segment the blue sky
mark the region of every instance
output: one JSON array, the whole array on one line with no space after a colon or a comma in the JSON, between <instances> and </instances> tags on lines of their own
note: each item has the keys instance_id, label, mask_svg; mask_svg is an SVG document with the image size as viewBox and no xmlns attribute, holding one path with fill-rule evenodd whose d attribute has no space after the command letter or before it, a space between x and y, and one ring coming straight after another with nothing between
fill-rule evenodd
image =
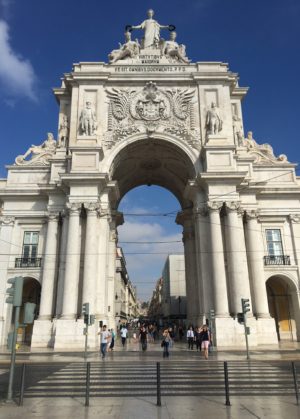
<instances>
[{"instance_id":1,"label":"blue sky","mask_svg":"<svg viewBox=\"0 0 300 419\"><path fill-rule=\"evenodd\" d=\"M0 133L1 137L0 176L5 178L6 172L4 166L13 162L16 155L24 153L30 144L42 142L47 131L57 132L57 107L51 89L60 85L60 79L63 73L71 70L72 63L82 61L106 61L108 53L122 42L125 24L137 24L143 21L149 6L155 10L155 17L161 24L175 24L179 41L187 46L187 55L194 61L228 61L231 70L240 74L240 86L249 86L250 90L243 105L245 131L253 130L255 139L260 143L268 142L273 146L275 154L287 154L289 161L300 162L299 132L300 98L299 77L300 53L300 2L296 0L251 0L164 0L140 1L134 0L107 2L96 0L0 0ZM148 241L166 238L174 243L167 246L159 245L163 252L178 250L178 240L181 231L171 217L144 217L126 217L127 222L120 229L120 240L138 237L142 241L139 232L144 231ZM179 205L174 196L155 187L132 190L121 202L121 208L126 212L142 211L161 212L179 210ZM128 270L133 282L138 284L141 298L148 296L160 274L165 256L128 256ZM124 245L125 253L131 251L133 245ZM150 253L159 246L147 245Z\"/></svg>"}]
</instances>

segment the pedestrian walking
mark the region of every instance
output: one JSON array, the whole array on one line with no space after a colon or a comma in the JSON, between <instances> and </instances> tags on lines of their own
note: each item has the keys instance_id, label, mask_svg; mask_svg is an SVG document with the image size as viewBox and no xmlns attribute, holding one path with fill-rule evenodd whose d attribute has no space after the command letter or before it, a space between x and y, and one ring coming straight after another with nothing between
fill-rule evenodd
<instances>
[{"instance_id":1,"label":"pedestrian walking","mask_svg":"<svg viewBox=\"0 0 300 419\"><path fill-rule=\"evenodd\" d=\"M106 325L104 325L100 330L100 332L98 332L98 335L100 335L100 351L102 355L102 359L104 360L106 355L107 346L111 336L110 332L106 329Z\"/></svg>"},{"instance_id":2,"label":"pedestrian walking","mask_svg":"<svg viewBox=\"0 0 300 419\"><path fill-rule=\"evenodd\" d=\"M200 327L197 327L194 333L194 339L196 346L196 350L200 352L201 352L201 336Z\"/></svg>"},{"instance_id":3,"label":"pedestrian walking","mask_svg":"<svg viewBox=\"0 0 300 419\"><path fill-rule=\"evenodd\" d=\"M200 330L201 339L202 343L202 348L204 351L204 355L205 359L208 359L208 352L210 341L210 333L208 329L207 325L203 325Z\"/></svg>"},{"instance_id":4,"label":"pedestrian walking","mask_svg":"<svg viewBox=\"0 0 300 419\"><path fill-rule=\"evenodd\" d=\"M194 342L194 333L193 328L194 327L190 326L187 332L188 349L189 349L193 350Z\"/></svg>"},{"instance_id":5,"label":"pedestrian walking","mask_svg":"<svg viewBox=\"0 0 300 419\"><path fill-rule=\"evenodd\" d=\"M145 327L146 326L142 326L140 330L139 337L139 339L141 343L142 350L144 353L147 349L147 339L148 333Z\"/></svg>"},{"instance_id":6,"label":"pedestrian walking","mask_svg":"<svg viewBox=\"0 0 300 419\"><path fill-rule=\"evenodd\" d=\"M109 346L109 350L112 351L113 351L115 342L115 337L116 335L113 329L113 327L110 331L111 336L111 340Z\"/></svg>"},{"instance_id":7,"label":"pedestrian walking","mask_svg":"<svg viewBox=\"0 0 300 419\"><path fill-rule=\"evenodd\" d=\"M124 325L121 330L120 332L121 336L122 344L123 348L124 348L126 344L126 340L128 335L128 330L126 326Z\"/></svg>"},{"instance_id":8,"label":"pedestrian walking","mask_svg":"<svg viewBox=\"0 0 300 419\"><path fill-rule=\"evenodd\" d=\"M161 345L163 348L163 358L167 357L168 359L169 355L169 347L171 340L172 340L170 336L169 331L168 329L165 329L163 333L163 339L161 343Z\"/></svg>"}]
</instances>

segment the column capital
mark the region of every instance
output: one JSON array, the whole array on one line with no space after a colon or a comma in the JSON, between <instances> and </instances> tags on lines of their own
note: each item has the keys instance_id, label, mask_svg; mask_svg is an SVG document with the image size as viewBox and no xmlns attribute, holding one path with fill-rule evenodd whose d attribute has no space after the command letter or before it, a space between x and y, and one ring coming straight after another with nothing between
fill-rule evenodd
<instances>
[{"instance_id":1,"label":"column capital","mask_svg":"<svg viewBox=\"0 0 300 419\"><path fill-rule=\"evenodd\" d=\"M291 223L296 224L300 223L300 214L289 214L289 219Z\"/></svg>"},{"instance_id":2,"label":"column capital","mask_svg":"<svg viewBox=\"0 0 300 419\"><path fill-rule=\"evenodd\" d=\"M101 206L99 202L86 202L85 204L84 202L84 207L89 215L90 214L98 215L98 212L99 214L101 210Z\"/></svg>"},{"instance_id":3,"label":"column capital","mask_svg":"<svg viewBox=\"0 0 300 419\"><path fill-rule=\"evenodd\" d=\"M247 210L245 216L246 214L246 220L249 221L254 220L256 219L257 221L259 214L259 212L260 211L252 209L254 210Z\"/></svg>"},{"instance_id":4,"label":"column capital","mask_svg":"<svg viewBox=\"0 0 300 419\"><path fill-rule=\"evenodd\" d=\"M15 217L9 216L1 216L0 219L0 224L9 226L13 226L15 222Z\"/></svg>"},{"instance_id":5,"label":"column capital","mask_svg":"<svg viewBox=\"0 0 300 419\"><path fill-rule=\"evenodd\" d=\"M240 212L241 210L241 205L239 201L230 201L228 202L227 200L226 205L226 210L228 210L230 212Z\"/></svg>"},{"instance_id":6,"label":"column capital","mask_svg":"<svg viewBox=\"0 0 300 419\"><path fill-rule=\"evenodd\" d=\"M206 207L209 212L220 212L221 209L223 205L223 202L219 201L207 201L206 206Z\"/></svg>"},{"instance_id":7,"label":"column capital","mask_svg":"<svg viewBox=\"0 0 300 419\"><path fill-rule=\"evenodd\" d=\"M68 202L66 205L66 207L68 210L69 215L76 215L81 211L82 205L81 203L77 202Z\"/></svg>"},{"instance_id":8,"label":"column capital","mask_svg":"<svg viewBox=\"0 0 300 419\"><path fill-rule=\"evenodd\" d=\"M59 219L59 213L55 211L48 210L48 215L47 213L48 219L48 221L58 221Z\"/></svg>"}]
</instances>

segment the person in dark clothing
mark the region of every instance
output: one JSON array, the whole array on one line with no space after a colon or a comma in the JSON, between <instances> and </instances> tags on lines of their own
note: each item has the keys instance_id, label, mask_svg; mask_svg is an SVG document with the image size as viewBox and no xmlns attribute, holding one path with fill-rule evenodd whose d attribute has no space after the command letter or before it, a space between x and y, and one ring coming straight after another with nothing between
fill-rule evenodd
<instances>
[{"instance_id":1,"label":"person in dark clothing","mask_svg":"<svg viewBox=\"0 0 300 419\"><path fill-rule=\"evenodd\" d=\"M200 329L201 328L197 327L194 333L195 338L196 350L201 352L201 334Z\"/></svg>"},{"instance_id":2,"label":"person in dark clothing","mask_svg":"<svg viewBox=\"0 0 300 419\"><path fill-rule=\"evenodd\" d=\"M210 333L208 329L207 325L203 325L200 330L202 345L201 345L204 352L205 359L208 359L208 350L210 342Z\"/></svg>"},{"instance_id":3,"label":"person in dark clothing","mask_svg":"<svg viewBox=\"0 0 300 419\"><path fill-rule=\"evenodd\" d=\"M147 336L148 334L146 329L143 325L140 330L139 339L141 343L142 349L144 351L148 350L147 349Z\"/></svg>"}]
</instances>

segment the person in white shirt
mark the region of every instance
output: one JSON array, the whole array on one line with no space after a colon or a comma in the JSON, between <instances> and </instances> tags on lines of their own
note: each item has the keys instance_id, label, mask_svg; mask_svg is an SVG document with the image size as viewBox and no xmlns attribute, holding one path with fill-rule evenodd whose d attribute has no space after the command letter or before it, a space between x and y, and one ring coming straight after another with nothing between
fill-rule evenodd
<instances>
[{"instance_id":1,"label":"person in white shirt","mask_svg":"<svg viewBox=\"0 0 300 419\"><path fill-rule=\"evenodd\" d=\"M187 332L188 349L189 349L193 350L194 340L194 332L192 326L190 326Z\"/></svg>"},{"instance_id":2,"label":"person in white shirt","mask_svg":"<svg viewBox=\"0 0 300 419\"><path fill-rule=\"evenodd\" d=\"M124 325L121 330L120 332L121 336L122 343L123 349L125 346L128 333L128 331L125 325Z\"/></svg>"},{"instance_id":3,"label":"person in white shirt","mask_svg":"<svg viewBox=\"0 0 300 419\"><path fill-rule=\"evenodd\" d=\"M107 345L110 340L111 334L106 329L106 325L104 325L98 334L100 334L100 348L102 356L102 359L104 359L106 355Z\"/></svg>"}]
</instances>

